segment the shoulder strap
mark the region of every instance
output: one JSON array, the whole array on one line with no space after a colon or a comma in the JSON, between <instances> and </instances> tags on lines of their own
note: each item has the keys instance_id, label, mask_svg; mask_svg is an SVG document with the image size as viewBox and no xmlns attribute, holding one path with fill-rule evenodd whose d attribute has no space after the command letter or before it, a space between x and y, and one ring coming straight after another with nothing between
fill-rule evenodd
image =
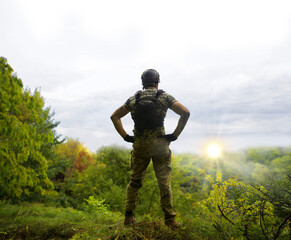
<instances>
[{"instance_id":1,"label":"shoulder strap","mask_svg":"<svg viewBox=\"0 0 291 240\"><path fill-rule=\"evenodd\" d=\"M156 94L154 98L155 100L156 101L161 94L165 92L161 89L159 89Z\"/></svg>"},{"instance_id":2,"label":"shoulder strap","mask_svg":"<svg viewBox=\"0 0 291 240\"><path fill-rule=\"evenodd\" d=\"M160 88L157 92L157 97L158 97L163 93L165 92L161 89Z\"/></svg>"}]
</instances>

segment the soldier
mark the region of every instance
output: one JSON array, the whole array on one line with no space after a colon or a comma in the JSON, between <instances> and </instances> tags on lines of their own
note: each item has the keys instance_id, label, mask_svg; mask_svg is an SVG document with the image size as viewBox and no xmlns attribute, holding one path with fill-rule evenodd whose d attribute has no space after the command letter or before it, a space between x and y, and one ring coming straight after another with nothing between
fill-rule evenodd
<instances>
[{"instance_id":1,"label":"soldier","mask_svg":"<svg viewBox=\"0 0 291 240\"><path fill-rule=\"evenodd\" d=\"M131 170L130 181L127 187L126 196L126 208L124 225L128 225L135 222L134 211L138 203L138 191L146 174L146 170L152 158L155 173L157 178L160 191L160 201L162 209L164 213L165 225L172 227L177 227L177 223L175 220L175 213L173 209L172 194L170 183L171 163L171 152L169 148L170 142L175 141L178 137L184 128L190 115L189 110L172 96L162 90L158 90L158 85L160 81L159 73L153 69L149 69L144 71L141 77L142 81L143 89L130 98L112 114L111 119L117 131L125 141L133 143L133 149L131 157ZM180 116L177 126L172 134L165 134L164 121L168 107ZM121 118L130 113L134 122L134 135L130 137L124 129L121 120Z\"/></svg>"}]
</instances>

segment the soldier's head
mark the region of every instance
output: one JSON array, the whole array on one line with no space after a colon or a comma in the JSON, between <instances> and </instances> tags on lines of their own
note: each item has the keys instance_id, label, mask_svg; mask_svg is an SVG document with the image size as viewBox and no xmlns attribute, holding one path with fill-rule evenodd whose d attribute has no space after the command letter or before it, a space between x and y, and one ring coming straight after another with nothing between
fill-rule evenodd
<instances>
[{"instance_id":1,"label":"soldier's head","mask_svg":"<svg viewBox=\"0 0 291 240\"><path fill-rule=\"evenodd\" d=\"M156 70L152 69L148 69L144 71L141 76L143 88L156 87L157 87L159 82L160 82L160 78L159 74Z\"/></svg>"}]
</instances>

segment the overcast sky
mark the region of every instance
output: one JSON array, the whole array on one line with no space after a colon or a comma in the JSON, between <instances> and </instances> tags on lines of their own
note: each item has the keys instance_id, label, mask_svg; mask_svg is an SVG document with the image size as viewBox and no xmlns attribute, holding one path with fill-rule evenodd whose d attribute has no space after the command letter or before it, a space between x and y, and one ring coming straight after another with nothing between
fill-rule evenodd
<instances>
[{"instance_id":1,"label":"overcast sky","mask_svg":"<svg viewBox=\"0 0 291 240\"><path fill-rule=\"evenodd\" d=\"M166 1L108 0L104 1L30 0L0 0L0 55L5 57L26 86L32 89L40 88L46 102L55 112L55 119L61 122L57 130L64 136L77 138L95 152L99 147L115 144L131 148L115 131L109 117L115 109L122 105L128 98L141 88L140 76L145 69L154 68L159 71L161 78L160 88L171 94L179 101L189 108L191 115L187 126L177 141L170 145L175 152L199 152L204 144L212 139L218 139L223 142L228 150L235 150L253 146L291 146L291 2L287 0L236 0ZM165 124L167 133L172 133L177 123L179 117L169 110ZM133 124L129 114L123 120L126 131L131 134Z\"/></svg>"}]
</instances>

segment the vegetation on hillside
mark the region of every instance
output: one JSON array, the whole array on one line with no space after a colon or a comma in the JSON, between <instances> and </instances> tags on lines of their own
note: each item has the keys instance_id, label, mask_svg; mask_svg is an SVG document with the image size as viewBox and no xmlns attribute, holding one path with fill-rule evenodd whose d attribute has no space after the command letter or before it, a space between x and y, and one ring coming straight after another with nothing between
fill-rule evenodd
<instances>
[{"instance_id":1,"label":"vegetation on hillside","mask_svg":"<svg viewBox=\"0 0 291 240\"><path fill-rule=\"evenodd\" d=\"M24 88L21 80L15 75L5 59L0 58L0 91L0 215L0 239L212 239L291 239L291 147L249 148L242 152L226 153L216 160L193 154L178 154L172 156L173 171L171 176L174 204L177 215L177 221L181 223L181 228L171 229L164 225L159 200L159 190L152 164L150 164L140 194L139 205L136 211L137 224L130 227L123 227L123 221L126 187L129 181L130 169L130 150L114 146L103 146L94 153L76 139L68 138L63 142L55 129L59 123L54 120L50 108L45 108L43 99L37 90L33 92Z\"/></svg>"}]
</instances>

